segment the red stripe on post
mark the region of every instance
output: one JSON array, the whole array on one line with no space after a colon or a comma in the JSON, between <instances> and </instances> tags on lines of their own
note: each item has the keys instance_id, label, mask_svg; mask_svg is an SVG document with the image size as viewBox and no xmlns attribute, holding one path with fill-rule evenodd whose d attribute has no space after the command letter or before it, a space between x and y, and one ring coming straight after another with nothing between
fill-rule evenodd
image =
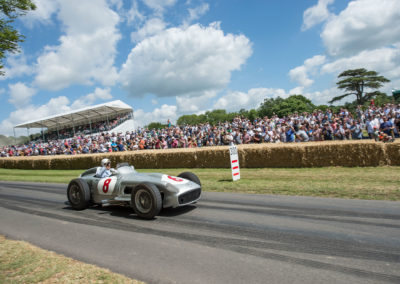
<instances>
[{"instance_id":1,"label":"red stripe on post","mask_svg":"<svg viewBox=\"0 0 400 284\"><path fill-rule=\"evenodd\" d=\"M240 167L236 166L232 168L234 170L239 168Z\"/></svg>"},{"instance_id":2,"label":"red stripe on post","mask_svg":"<svg viewBox=\"0 0 400 284\"><path fill-rule=\"evenodd\" d=\"M239 162L237 160L233 160L232 163L234 163Z\"/></svg>"},{"instance_id":3,"label":"red stripe on post","mask_svg":"<svg viewBox=\"0 0 400 284\"><path fill-rule=\"evenodd\" d=\"M232 175L235 176L239 175L239 173L235 173L235 174Z\"/></svg>"}]
</instances>

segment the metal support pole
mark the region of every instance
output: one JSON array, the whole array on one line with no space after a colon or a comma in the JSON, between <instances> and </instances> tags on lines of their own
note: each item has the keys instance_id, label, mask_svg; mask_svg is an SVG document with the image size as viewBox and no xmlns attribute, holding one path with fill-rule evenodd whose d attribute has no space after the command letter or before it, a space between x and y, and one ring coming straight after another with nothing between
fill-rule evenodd
<instances>
[{"instance_id":1,"label":"metal support pole","mask_svg":"<svg viewBox=\"0 0 400 284\"><path fill-rule=\"evenodd\" d=\"M17 143L16 138L15 127L13 128L14 138L15 146Z\"/></svg>"},{"instance_id":2,"label":"metal support pole","mask_svg":"<svg viewBox=\"0 0 400 284\"><path fill-rule=\"evenodd\" d=\"M107 120L106 131L108 131L108 126L109 124L108 113L106 117Z\"/></svg>"},{"instance_id":3,"label":"metal support pole","mask_svg":"<svg viewBox=\"0 0 400 284\"><path fill-rule=\"evenodd\" d=\"M92 134L92 124L90 119L89 118L90 130L90 134Z\"/></svg>"},{"instance_id":4,"label":"metal support pole","mask_svg":"<svg viewBox=\"0 0 400 284\"><path fill-rule=\"evenodd\" d=\"M42 126L42 133L43 143L45 139L44 138L44 131Z\"/></svg>"},{"instance_id":5,"label":"metal support pole","mask_svg":"<svg viewBox=\"0 0 400 284\"><path fill-rule=\"evenodd\" d=\"M75 126L74 121L72 117L72 114L71 116L71 120L73 125L73 130L74 136L75 138Z\"/></svg>"}]
</instances>

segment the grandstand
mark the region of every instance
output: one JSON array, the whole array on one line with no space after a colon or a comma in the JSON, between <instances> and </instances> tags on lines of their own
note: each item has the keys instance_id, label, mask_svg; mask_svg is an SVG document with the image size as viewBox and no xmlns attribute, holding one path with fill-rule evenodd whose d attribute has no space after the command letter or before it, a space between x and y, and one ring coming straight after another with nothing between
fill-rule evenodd
<instances>
[{"instance_id":1,"label":"grandstand","mask_svg":"<svg viewBox=\"0 0 400 284\"><path fill-rule=\"evenodd\" d=\"M29 129L42 129L42 139L47 141L52 139L69 138L78 135L85 135L109 132L119 132L132 131L134 128L133 108L120 100L117 100L106 103L92 106L65 113L47 117L37 120L27 122L13 126L15 135L15 128L26 128L29 136ZM43 130L47 128L47 132Z\"/></svg>"}]
</instances>

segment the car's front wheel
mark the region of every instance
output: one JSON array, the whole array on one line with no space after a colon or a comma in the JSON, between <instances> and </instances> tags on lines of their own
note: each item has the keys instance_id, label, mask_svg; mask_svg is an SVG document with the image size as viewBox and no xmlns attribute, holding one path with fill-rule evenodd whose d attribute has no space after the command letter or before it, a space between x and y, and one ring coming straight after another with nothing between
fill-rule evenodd
<instances>
[{"instance_id":1,"label":"car's front wheel","mask_svg":"<svg viewBox=\"0 0 400 284\"><path fill-rule=\"evenodd\" d=\"M190 172L184 172L178 175L178 177L179 177L190 180L191 181L201 186L201 183L199 178L194 173Z\"/></svg>"},{"instance_id":2,"label":"car's front wheel","mask_svg":"<svg viewBox=\"0 0 400 284\"><path fill-rule=\"evenodd\" d=\"M162 200L161 195L158 189L155 185L148 183L143 183L135 187L131 194L131 205L137 215L142 218L147 219L153 219L157 215L158 215L161 210L162 206Z\"/></svg>"},{"instance_id":3,"label":"car's front wheel","mask_svg":"<svg viewBox=\"0 0 400 284\"><path fill-rule=\"evenodd\" d=\"M67 191L67 196L71 207L77 210L81 210L85 209L89 206L90 202L90 190L88 184L82 179L78 178L71 181L68 186Z\"/></svg>"}]
</instances>

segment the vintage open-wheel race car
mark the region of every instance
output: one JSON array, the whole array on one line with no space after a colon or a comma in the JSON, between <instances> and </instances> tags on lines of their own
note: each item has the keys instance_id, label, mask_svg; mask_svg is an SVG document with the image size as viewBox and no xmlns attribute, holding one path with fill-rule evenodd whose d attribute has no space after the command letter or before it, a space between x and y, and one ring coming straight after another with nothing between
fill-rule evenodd
<instances>
[{"instance_id":1,"label":"vintage open-wheel race car","mask_svg":"<svg viewBox=\"0 0 400 284\"><path fill-rule=\"evenodd\" d=\"M172 176L160 173L140 173L127 163L119 163L110 177L100 178L96 176L97 167L89 169L82 173L79 178L73 179L69 184L67 190L68 199L71 207L77 210L83 210L94 204L101 205L130 205L138 216L147 219L151 219L158 215L162 208L174 208L194 203L200 199L201 195L201 183L198 177L194 174L190 172L184 172L176 176Z\"/></svg>"}]
</instances>

